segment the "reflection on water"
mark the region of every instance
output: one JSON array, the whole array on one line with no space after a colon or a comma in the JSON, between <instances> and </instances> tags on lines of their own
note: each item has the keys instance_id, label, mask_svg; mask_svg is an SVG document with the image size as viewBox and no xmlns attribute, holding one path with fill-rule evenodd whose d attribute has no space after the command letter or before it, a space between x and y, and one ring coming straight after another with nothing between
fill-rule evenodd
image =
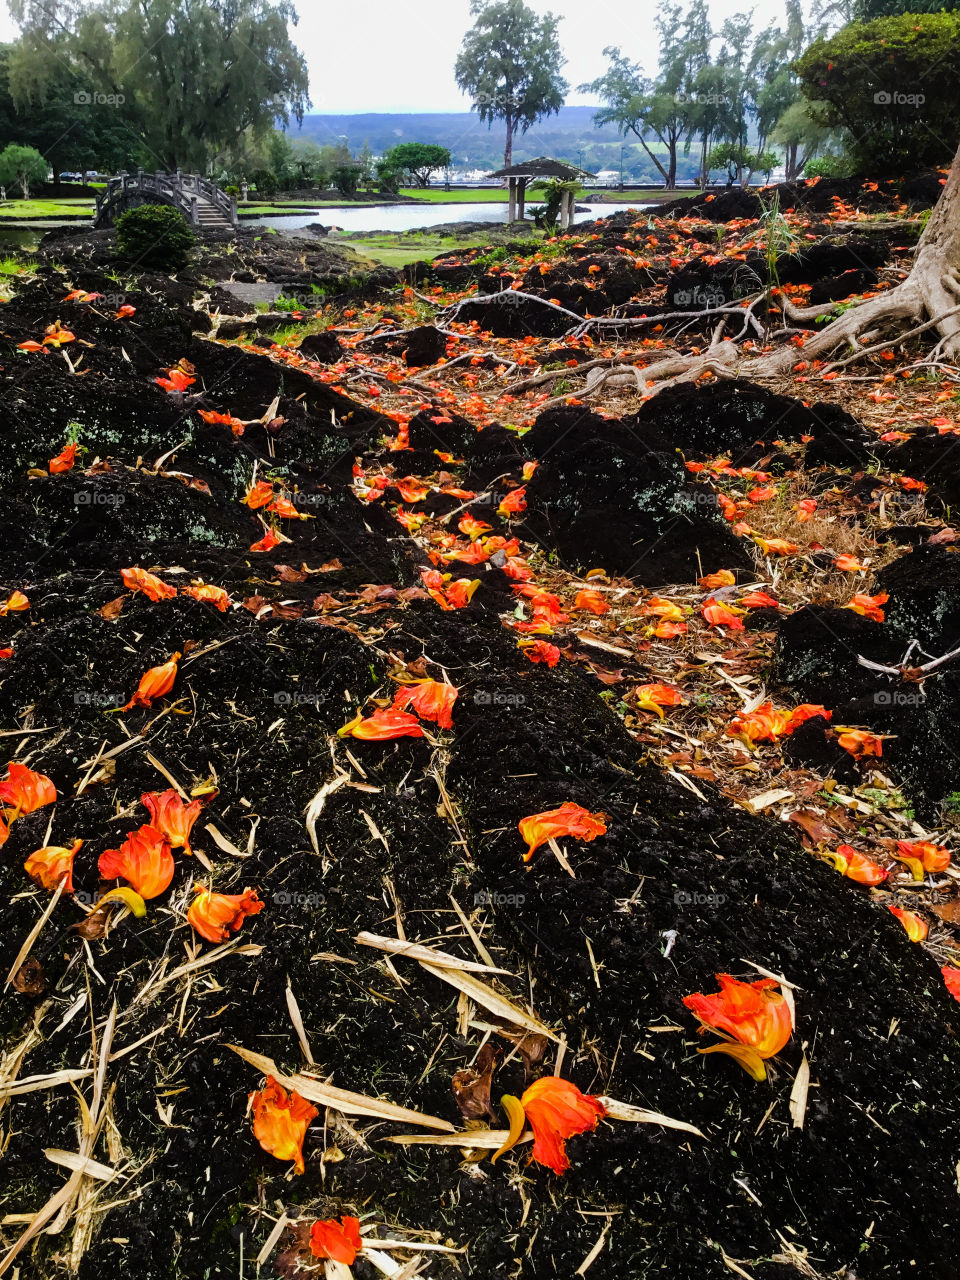
<instances>
[{"instance_id":1,"label":"reflection on water","mask_svg":"<svg viewBox=\"0 0 960 1280\"><path fill-rule=\"evenodd\" d=\"M411 206L407 205L343 208L322 208L313 213L278 217L270 216L248 221L246 225L260 225L288 231L297 230L317 222L352 232L388 231L399 232L457 222L478 222L501 223L506 220L508 208L507 203L455 203ZM583 211L576 214L576 222L589 221L628 209L640 210L650 206L643 204L597 203L583 206Z\"/></svg>"}]
</instances>

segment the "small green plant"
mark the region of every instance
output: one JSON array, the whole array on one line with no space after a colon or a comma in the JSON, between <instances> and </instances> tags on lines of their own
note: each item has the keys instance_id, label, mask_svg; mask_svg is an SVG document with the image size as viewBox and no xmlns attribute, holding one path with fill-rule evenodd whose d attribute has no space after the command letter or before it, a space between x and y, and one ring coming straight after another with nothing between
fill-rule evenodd
<instances>
[{"instance_id":1,"label":"small green plant","mask_svg":"<svg viewBox=\"0 0 960 1280\"><path fill-rule=\"evenodd\" d=\"M188 262L190 250L196 242L196 238L177 209L171 206L146 204L129 210L116 220L116 242L118 255L132 266L148 267L167 272L180 271Z\"/></svg>"}]
</instances>

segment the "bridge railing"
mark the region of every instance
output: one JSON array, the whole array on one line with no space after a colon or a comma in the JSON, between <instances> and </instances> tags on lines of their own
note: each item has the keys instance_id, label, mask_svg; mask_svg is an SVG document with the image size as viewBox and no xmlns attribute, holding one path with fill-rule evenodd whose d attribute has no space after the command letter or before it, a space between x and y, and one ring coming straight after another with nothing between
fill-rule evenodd
<instances>
[{"instance_id":1,"label":"bridge railing","mask_svg":"<svg viewBox=\"0 0 960 1280\"><path fill-rule=\"evenodd\" d=\"M122 173L108 180L106 188L96 196L96 221L99 222L101 213L107 206L122 201L125 195L154 196L177 207L191 225L199 225L198 203L202 200L214 207L233 225L237 225L237 211L236 200L218 188L216 184L196 174L185 174L178 170L175 174L138 172L134 174Z\"/></svg>"}]
</instances>

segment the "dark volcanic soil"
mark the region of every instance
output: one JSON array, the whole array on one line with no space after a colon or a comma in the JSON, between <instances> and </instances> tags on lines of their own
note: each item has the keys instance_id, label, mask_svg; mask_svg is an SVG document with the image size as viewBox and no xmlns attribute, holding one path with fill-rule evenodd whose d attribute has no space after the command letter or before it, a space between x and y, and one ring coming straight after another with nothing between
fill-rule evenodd
<instances>
[{"instance_id":1,"label":"dark volcanic soil","mask_svg":"<svg viewBox=\"0 0 960 1280\"><path fill-rule=\"evenodd\" d=\"M551 670L527 662L497 616L514 605L495 569L466 609L445 613L417 590L423 555L394 522L351 492L354 458L375 456L395 424L299 371L201 336L183 290L157 281L131 295L133 321L60 301L78 279L50 269L4 308L1 583L29 595L31 610L0 619L0 641L16 651L0 668L0 699L9 756L50 774L59 791L50 844L84 838L74 877L81 903L97 891L97 857L145 819L139 795L168 785L157 762L188 790L212 777L219 790L194 832L220 892L258 887L266 907L238 936L256 949L177 976L197 940L183 919L191 876L211 878L179 852L173 889L86 946L71 928L83 911L65 896L32 948L46 983L42 996L7 990L1 1024L10 1051L28 1036L20 1077L91 1066L90 1035L117 1005L116 1051L138 1046L108 1067L113 1122L93 1156L124 1172L98 1199L78 1275L221 1280L249 1274L276 1216L361 1214L396 1235L413 1230L466 1252L426 1255L431 1277L572 1276L607 1228L590 1280L711 1280L732 1274L726 1256L760 1280L798 1274L783 1258L788 1244L810 1260L807 1274L945 1280L956 1275L959 1016L931 957L851 884L804 852L786 825L746 813L706 787L701 800L650 763L586 674L566 662ZM449 1080L473 1060L488 1024L482 1009L461 1025L454 991L406 959L391 966L353 940L358 930L405 935L475 959L451 896L509 977L504 989L566 1039L563 1073L582 1087L698 1125L705 1140L654 1125L608 1124L569 1145L574 1167L561 1179L515 1153L492 1165L463 1163L458 1148L391 1146L395 1124L321 1116L308 1133L302 1177L258 1147L245 1112L261 1076L226 1047L236 1043L296 1072L304 1064L285 995L293 989L318 1076L460 1124ZM544 416L522 445L541 464L530 487L529 529L552 555L583 565L622 544L625 571L658 535L668 539L652 581L738 563L732 537L709 503L697 504L678 459L642 440L658 431L652 412L624 425L598 419L562 449L563 411ZM755 977L756 964L796 985L797 1032L759 1085L726 1058L702 1057L683 995L713 990L716 971ZM77 1099L67 1084L10 1098L5 1114L6 1213L32 1214L65 1180L43 1148L77 1149ZM379 744L335 735L372 696L391 696L388 674L400 655L460 687L451 733ZM50 809L18 821L0 859L5 916L0 958L5 973L49 900L24 877L23 859L44 842ZM590 844L566 843L575 880L543 849L525 869L517 820L570 799L608 815L608 833ZM504 433L467 440L468 423L418 418L403 469L447 444L487 477L523 460ZM282 474L313 519L284 525L293 544L251 553L263 527L241 501L256 466ZM186 597L154 604L137 594L109 621L99 610L124 593L119 570L136 564L184 586L193 577L226 588L238 606L223 614ZM120 712L144 669L184 652L174 693L150 709ZM74 1226L39 1239L17 1258L21 1280L61 1275ZM59 318L78 334L70 359L15 349ZM85 451L73 472L38 476L74 423ZM805 1055L812 1081L804 1128L792 1127L788 1096ZM197 382L184 394L166 394L152 379L183 358L195 365ZM198 408L261 419L279 396L271 429L203 424ZM311 798L341 771L350 781L327 796L312 845L303 818ZM524 1067L515 1055L499 1070L493 1097L524 1090ZM777 405L777 435L808 434L806 409ZM742 447L764 436L741 403ZM698 424L704 450L716 447L707 413ZM686 520L658 527L663 501ZM23 1217L0 1228L9 1245L24 1227ZM110 285L87 267L84 288Z\"/></svg>"}]
</instances>

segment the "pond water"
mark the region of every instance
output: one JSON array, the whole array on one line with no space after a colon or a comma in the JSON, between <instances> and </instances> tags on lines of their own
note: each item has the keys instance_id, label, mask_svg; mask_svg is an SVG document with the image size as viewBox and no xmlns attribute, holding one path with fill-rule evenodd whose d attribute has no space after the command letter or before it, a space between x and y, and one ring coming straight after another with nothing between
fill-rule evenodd
<instances>
[{"instance_id":1,"label":"pond water","mask_svg":"<svg viewBox=\"0 0 960 1280\"><path fill-rule=\"evenodd\" d=\"M262 226L293 232L317 222L349 232L399 232L457 222L475 222L502 223L507 217L507 203L440 203L432 205L397 205L358 207L327 207L308 213L243 220L241 225L248 227ZM74 225L79 230L84 224L49 221L9 225L0 224L0 250L34 249L45 231L57 226ZM642 203L595 203L582 206L575 215L577 222L589 221L628 209L642 210L653 206Z\"/></svg>"},{"instance_id":2,"label":"pond water","mask_svg":"<svg viewBox=\"0 0 960 1280\"><path fill-rule=\"evenodd\" d=\"M261 225L291 232L317 222L351 232L369 232L376 231L399 232L457 222L478 222L501 223L506 220L508 208L506 203L440 203L432 205L403 205L364 207L329 207L317 209L315 213L264 217L254 220L244 220L246 225ZM628 209L641 210L650 206L643 204L596 203L583 206L583 211L576 214L576 222L589 221Z\"/></svg>"}]
</instances>

